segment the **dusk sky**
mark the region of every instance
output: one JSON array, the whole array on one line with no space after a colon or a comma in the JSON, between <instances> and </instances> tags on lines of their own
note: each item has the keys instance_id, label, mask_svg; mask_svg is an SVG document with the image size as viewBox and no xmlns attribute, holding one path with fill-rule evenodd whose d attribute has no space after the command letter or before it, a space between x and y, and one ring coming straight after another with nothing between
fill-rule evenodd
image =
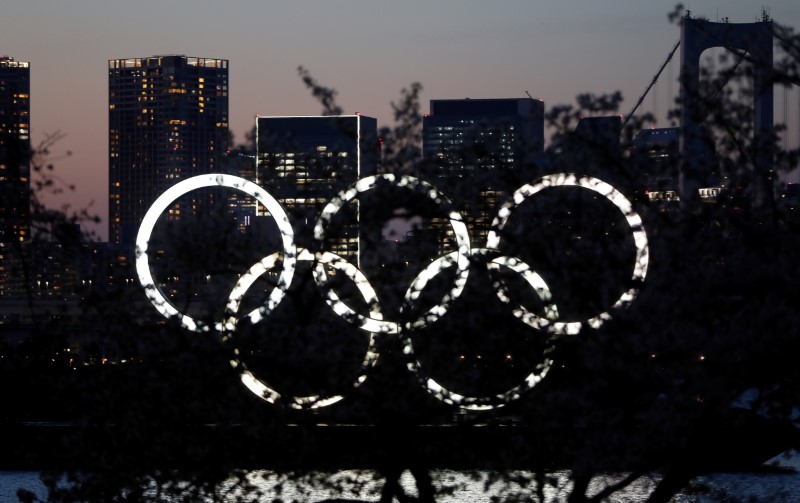
<instances>
[{"instance_id":1,"label":"dusk sky","mask_svg":"<svg viewBox=\"0 0 800 503\"><path fill-rule=\"evenodd\" d=\"M623 114L632 107L679 37L679 28L666 20L675 2L630 0L608 2L565 0L559 2L527 1L416 0L394 1L293 1L243 0L224 3L201 0L172 0L121 2L102 0L10 0L4 4L0 26L0 53L31 63L31 127L34 144L56 131L65 135L52 152L58 175L76 188L75 193L60 199L50 198L54 207L69 201L73 208L89 206L104 219L98 234L106 238L107 182L108 60L166 54L230 59L230 126L238 141L253 124L255 115L315 115L321 110L298 78L297 67L303 64L322 84L337 88L343 110L377 117L379 125L391 124L390 101L396 100L400 89L417 80L423 84L424 112L430 99L525 97L525 90L544 101L546 107L573 102L576 93L623 91ZM760 16L762 2L739 0L683 2L696 15L714 20L728 16L730 22L751 22ZM800 1L773 0L768 6L775 21L800 28ZM658 87L658 112L662 117L679 86L668 84L666 69ZM680 59L676 56L670 75L677 80ZM654 111L652 95L644 103L644 111ZM797 91L789 107L800 110ZM776 94L776 106L783 107L783 94ZM68 150L72 156L60 158Z\"/></svg>"}]
</instances>

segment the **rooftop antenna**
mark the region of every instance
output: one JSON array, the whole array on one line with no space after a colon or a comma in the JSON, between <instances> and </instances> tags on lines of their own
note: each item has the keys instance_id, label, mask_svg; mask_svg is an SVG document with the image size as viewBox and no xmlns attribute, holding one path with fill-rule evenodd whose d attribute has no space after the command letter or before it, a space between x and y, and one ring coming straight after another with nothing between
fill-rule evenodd
<instances>
[{"instance_id":1,"label":"rooftop antenna","mask_svg":"<svg viewBox=\"0 0 800 503\"><path fill-rule=\"evenodd\" d=\"M534 99L531 95L527 90L523 91L525 92L527 96L531 99Z\"/></svg>"}]
</instances>

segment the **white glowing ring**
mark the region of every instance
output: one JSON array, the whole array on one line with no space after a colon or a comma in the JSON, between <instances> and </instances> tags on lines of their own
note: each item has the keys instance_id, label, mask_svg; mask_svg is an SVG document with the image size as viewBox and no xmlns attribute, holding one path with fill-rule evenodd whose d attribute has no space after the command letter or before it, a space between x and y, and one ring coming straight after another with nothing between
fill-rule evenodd
<instances>
[{"instance_id":1,"label":"white glowing ring","mask_svg":"<svg viewBox=\"0 0 800 503\"><path fill-rule=\"evenodd\" d=\"M490 269L498 269L501 265L521 275L536 292L538 297L544 304L544 317L538 315L521 304L514 307L512 311L513 315L529 326L535 329L544 329L549 331L550 323L558 319L558 313L557 306L552 303L552 295L546 283L540 275L531 269L529 265L520 259L513 257L502 256L494 259L486 265ZM507 286L501 280L495 283L496 293L499 299L506 304L511 304L511 299L507 292Z\"/></svg>"},{"instance_id":2,"label":"white glowing ring","mask_svg":"<svg viewBox=\"0 0 800 503\"><path fill-rule=\"evenodd\" d=\"M180 312L171 302L155 282L149 265L148 246L154 228L160 215L180 197L193 190L209 187L225 187L240 191L253 197L268 210L275 220L280 232L283 246L283 267L278 280L279 287L273 290L267 301L267 305L259 309L269 312L280 302L292 280L296 265L296 253L293 229L283 208L269 193L259 186L242 178L223 174L206 174L192 177L182 181L171 187L158 197L148 210L143 219L136 238L136 268L139 280L143 287L148 298L157 310L166 318L179 317L180 325L192 331L208 331L209 327Z\"/></svg>"},{"instance_id":3,"label":"white glowing ring","mask_svg":"<svg viewBox=\"0 0 800 503\"><path fill-rule=\"evenodd\" d=\"M382 181L390 183L397 187L403 187L418 191L422 189L423 193L437 204L449 203L445 196L431 185L415 177L405 176L396 177L393 173L362 178L332 199L323 209L314 229L314 238L322 247L328 225L338 211L359 194L371 190ZM456 241L457 251L455 251L457 271L453 287L445 296L442 301L409 325L414 328L421 328L436 320L446 313L450 306L461 294L468 278L469 268L470 243L467 228L461 216L456 211L451 211L448 216ZM326 297L337 312L346 313L348 319L357 320L362 328L377 331L381 333L398 333L401 327L396 322L377 320L367 320L341 301L334 292L328 291ZM326 289L327 276L322 262L317 261L314 273L314 279L321 288ZM419 282L423 285L439 271L432 274L425 268L412 284ZM407 299L414 296L413 292Z\"/></svg>"},{"instance_id":4,"label":"white glowing ring","mask_svg":"<svg viewBox=\"0 0 800 503\"><path fill-rule=\"evenodd\" d=\"M327 397L316 395L301 397L284 397L249 371L244 363L238 360L232 360L230 364L241 372L240 379L245 386L258 397L272 404L283 403L293 409L317 409L337 403L343 399L344 395L335 395ZM275 267L280 254L275 253L254 264L246 273L241 276L230 294L226 308L227 318L224 324L226 334L223 339L230 340L238 322L237 313L243 297L256 280L262 275ZM382 313L377 308L378 296L361 271L339 256L330 252L321 253L316 257L306 250L301 249L298 257L300 261L316 261L325 265L329 265L345 273L356 285L363 298L372 308L370 316L379 322ZM375 333L370 331L367 351L361 363L360 371L353 384L354 389L367 380L367 372L376 364L379 355L377 350ZM248 315L251 322L256 323L262 319L262 313L255 310ZM236 348L233 353L238 357L240 352ZM336 312L341 316L342 312Z\"/></svg>"},{"instance_id":5,"label":"white glowing ring","mask_svg":"<svg viewBox=\"0 0 800 503\"><path fill-rule=\"evenodd\" d=\"M521 397L524 392L533 388L544 378L552 366L553 360L547 357L518 385L505 392L490 396L475 397L467 396L449 390L430 377L425 376L422 370L422 364L416 359L412 339L405 331L402 335L403 352L408 358L407 369L416 375L418 379L427 392L444 403L468 410L489 410L501 407ZM521 260L510 257L501 256L494 259L486 266L492 270L502 266L521 274L545 305L545 317L554 319L558 316L556 306L551 303L552 296L544 280ZM438 258L425 269L431 273L431 278L453 265L455 252ZM487 257L497 253L497 250L481 249L473 249L471 255ZM421 292L428 280L419 280L421 274L409 288L409 293L413 290ZM525 321L524 314L530 311L521 306L514 310L514 315L529 326L534 326ZM545 350L545 356L553 350L552 345ZM498 293L499 297L506 303L510 301Z\"/></svg>"},{"instance_id":6,"label":"white glowing ring","mask_svg":"<svg viewBox=\"0 0 800 503\"><path fill-rule=\"evenodd\" d=\"M313 271L313 277L318 285L324 284L327 280L327 276L322 276L326 264L332 265L346 274L358 287L365 299L367 298L365 291L370 292L371 303L369 316L365 316L355 311L341 299L333 288L322 288L325 293L325 301L336 314L355 325L361 329L374 334L395 334L399 332L399 327L396 322L384 321L377 296L369 281L361 270L343 258L330 252L317 253L316 260L316 266ZM313 256L308 260L314 260Z\"/></svg>"},{"instance_id":7,"label":"white glowing ring","mask_svg":"<svg viewBox=\"0 0 800 503\"><path fill-rule=\"evenodd\" d=\"M622 194L609 184L596 178L585 176L580 177L569 173L560 173L543 177L533 184L527 184L517 190L510 201L503 204L494 219L487 237L487 248L498 249L500 240L499 232L506 224L511 214L512 210L537 193L548 188L571 186L585 188L604 196L622 212L633 234L636 253L632 276L633 282L643 282L647 272L649 260L649 252L648 241L641 217L634 211L631 202ZM584 323L593 328L598 328L606 321L611 319L609 312L604 312L583 322L552 322L546 319L530 320L540 328L545 328L553 334L578 334L583 327ZM629 305L638 294L638 289L634 287L622 294L613 305L611 309L617 309Z\"/></svg>"}]
</instances>

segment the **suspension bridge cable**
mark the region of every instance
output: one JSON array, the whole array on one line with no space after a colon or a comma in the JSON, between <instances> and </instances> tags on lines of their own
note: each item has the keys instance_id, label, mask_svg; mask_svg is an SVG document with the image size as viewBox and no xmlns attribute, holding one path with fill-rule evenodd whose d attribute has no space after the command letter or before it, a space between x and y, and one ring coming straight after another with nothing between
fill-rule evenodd
<instances>
[{"instance_id":1,"label":"suspension bridge cable","mask_svg":"<svg viewBox=\"0 0 800 503\"><path fill-rule=\"evenodd\" d=\"M670 61L680 45L680 39L675 45L662 65L633 108L626 117L620 129L624 129L624 128L633 116L638 108L642 103L649 91L656 83L660 75Z\"/></svg>"},{"instance_id":2,"label":"suspension bridge cable","mask_svg":"<svg viewBox=\"0 0 800 503\"><path fill-rule=\"evenodd\" d=\"M788 114L789 90L789 86L784 86L783 120L783 124L786 129L783 135L783 147L784 151L788 151L788 139L789 135Z\"/></svg>"},{"instance_id":3,"label":"suspension bridge cable","mask_svg":"<svg viewBox=\"0 0 800 503\"><path fill-rule=\"evenodd\" d=\"M668 116L671 108L675 103L675 98L673 92L673 64L671 60L668 65L667 96L668 109L667 107Z\"/></svg>"},{"instance_id":4,"label":"suspension bridge cable","mask_svg":"<svg viewBox=\"0 0 800 503\"><path fill-rule=\"evenodd\" d=\"M653 109L654 123L657 124L658 122L658 84L656 84L653 91L653 95L654 99L653 98L654 111Z\"/></svg>"}]
</instances>

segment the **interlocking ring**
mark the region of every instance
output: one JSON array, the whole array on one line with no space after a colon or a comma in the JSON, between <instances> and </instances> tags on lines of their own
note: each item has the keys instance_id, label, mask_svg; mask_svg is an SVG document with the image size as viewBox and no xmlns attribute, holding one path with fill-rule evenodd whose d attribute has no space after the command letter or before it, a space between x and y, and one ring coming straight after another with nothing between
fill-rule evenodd
<instances>
[{"instance_id":1,"label":"interlocking ring","mask_svg":"<svg viewBox=\"0 0 800 503\"><path fill-rule=\"evenodd\" d=\"M334 197L323 209L314 229L315 240L321 245L324 241L328 225L337 213L358 194L374 189L381 181L412 190L420 190L436 204L449 203L445 197L431 185L417 178L409 176L397 177L391 174L366 177L360 180ZM416 320L408 323L413 328L422 328L436 321L444 315L452 304L462 293L468 279L470 246L468 231L461 215L452 210L448 216L456 241L457 251L455 252L457 272L453 287L440 302ZM385 321L365 318L357 313L340 300L334 292L326 288L327 276L323 263L318 261L314 270L314 278L319 286L328 290L327 299L334 310L342 309L342 314L346 313L350 319L358 320L359 327L366 330L384 333L399 333L402 327L396 322ZM427 281L432 277L428 267L420 273L421 281ZM409 290L406 300L411 300L419 293ZM432 274L438 274L438 270Z\"/></svg>"},{"instance_id":2,"label":"interlocking ring","mask_svg":"<svg viewBox=\"0 0 800 503\"><path fill-rule=\"evenodd\" d=\"M532 388L542 380L551 368L552 360L547 356L555 348L551 345L544 350L545 359L523 379L523 382L504 392L490 396L467 396L448 389L424 372L423 366L416 357L410 330L401 334L403 345L403 351L409 358L407 365L408 370L415 374L427 392L442 401L469 410L488 410L502 406L509 402L517 399L526 391ZM512 257L500 256L496 249L474 249L470 255L475 258L487 258L491 259L486 265L489 270L503 267L520 274L533 289L544 305L544 319L557 319L558 315L557 307L552 302L552 297L549 288L539 274L534 271L524 262ZM437 271L428 275L419 274L409 287L405 298L409 300L411 291L421 292L425 287L429 278L453 266L456 253L452 252L433 261L425 270ZM496 292L503 303L510 304L511 300L503 291L501 279L495 283ZM523 313L530 312L522 306L518 306L511 312L529 326Z\"/></svg>"},{"instance_id":3,"label":"interlocking ring","mask_svg":"<svg viewBox=\"0 0 800 503\"><path fill-rule=\"evenodd\" d=\"M283 268L279 277L279 288L274 289L265 305L256 309L250 316L255 317L268 315L280 302L292 281L296 265L296 253L293 230L286 213L278 201L258 185L242 178L223 174L211 174L192 177L182 181L171 187L158 197L146 213L139 228L136 240L136 268L139 280L143 287L146 295L159 313L168 318L177 317L181 325L191 331L201 332L210 330L208 326L179 311L163 292L153 278L149 263L148 248L152 233L160 215L179 198L193 190L209 187L225 187L240 191L253 197L272 214L280 231L283 247ZM220 324L214 328L221 329Z\"/></svg>"},{"instance_id":4,"label":"interlocking ring","mask_svg":"<svg viewBox=\"0 0 800 503\"><path fill-rule=\"evenodd\" d=\"M230 362L233 367L240 370L240 378L243 384L258 397L270 403L282 403L293 409L315 409L325 407L338 402L345 397L340 394L329 396L314 395L298 397L283 397L281 393L271 387L248 369L246 364L242 361L238 348L233 351L237 358ZM244 274L239 279L230 294L226 308L227 318L224 324L225 332L223 340L229 341L237 326L238 321L237 314L241 301L248 290L258 278L275 267L279 259L279 253L273 253L255 264ZM377 306L378 296L361 271L338 255L330 252L324 252L315 257L307 250L301 249L298 257L299 261L313 262L334 267L354 279L356 286L366 302L372 306ZM378 352L376 346L376 334L369 331L368 347L359 372L353 383L354 389L367 380L367 371L374 366L378 359ZM254 325L263 318L261 311L255 310L247 316ZM374 308L370 313L370 319L379 320L382 316L380 310ZM335 313L341 316L345 313L334 308Z\"/></svg>"},{"instance_id":5,"label":"interlocking ring","mask_svg":"<svg viewBox=\"0 0 800 503\"><path fill-rule=\"evenodd\" d=\"M622 212L632 232L636 249L635 260L631 280L635 283L643 283L647 272L649 261L649 252L648 241L641 217L633 209L632 205L628 199L608 183L593 177L579 177L570 173L560 173L543 177L534 183L524 185L515 192L510 200L502 205L492 223L491 229L488 234L486 247L490 249L498 249L500 244L499 232L504 228L513 210L529 198L544 190L559 187L578 187L590 190L604 196ZM611 314L607 311L599 314L583 322L555 322L538 316L533 313L525 312L523 307L519 315L533 328L544 329L557 334L578 334L585 324L595 329L599 328L603 323L611 319ZM628 305L638 296L638 288L632 287L621 295L614 303L611 309L618 309Z\"/></svg>"},{"instance_id":6,"label":"interlocking ring","mask_svg":"<svg viewBox=\"0 0 800 503\"><path fill-rule=\"evenodd\" d=\"M359 387L367 378L367 372L379 360L374 338L379 334L400 335L409 362L406 367L416 375L427 391L442 401L467 409L482 410L498 407L516 399L543 379L552 364L547 348L542 362L518 385L505 392L489 396L466 396L447 389L425 373L423 366L415 357L410 334L437 322L463 293L469 274L471 259L482 258L489 269L504 268L519 274L534 291L544 306L541 313L534 313L521 304L512 306L512 314L526 325L550 337L578 333L586 326L596 329L612 317L609 311L603 312L585 321L561 322L549 288L539 274L519 258L503 256L499 250L501 232L506 225L513 210L527 199L546 189L560 187L579 187L593 191L605 197L621 211L632 231L636 252L631 281L640 285L646 277L649 258L648 243L641 217L634 211L631 203L616 189L599 179L563 173L546 176L517 190L510 201L501 206L494 220L484 249L471 250L466 226L459 213L451 211L448 215L456 240L456 251L435 259L418 274L405 292L404 307L414 304L430 281L442 272L455 266L456 274L452 287L436 305L414 320L404 323L384 319L380 309L380 299L364 274L354 265L331 252L301 250L299 257L294 243L292 227L282 206L262 188L246 180L228 175L201 175L180 182L161 195L147 212L140 228L136 243L136 269L147 296L162 316L178 318L182 326L193 331L209 331L209 327L180 312L169 300L153 280L147 256L148 243L159 215L183 194L198 188L220 186L242 191L258 200L275 219L281 234L283 251L266 256L242 275L230 293L224 319L214 324L214 329L224 334L223 339L229 342L239 322L238 313L244 295L259 277L283 262L277 286L271 291L265 304L244 315L254 325L270 314L282 300L293 279L297 260L313 262L313 276L316 283L325 293L325 301L334 313L369 334L368 347L352 387ZM385 183L398 187L421 191L436 204L450 203L435 187L417 178L387 174L363 178L334 197L323 209L314 227L315 246L322 247L330 223L338 212L358 195ZM286 397L253 374L235 349L231 364L241 372L241 380L249 390L270 403L281 403L296 409L313 409L327 406L343 400L343 395ZM360 314L346 304L332 288L328 288L326 267L333 267L351 279L370 308L367 315ZM634 287L626 291L613 303L612 310L628 306L638 294L638 288ZM500 301L511 304L507 288L501 280L493 285Z\"/></svg>"}]
</instances>

